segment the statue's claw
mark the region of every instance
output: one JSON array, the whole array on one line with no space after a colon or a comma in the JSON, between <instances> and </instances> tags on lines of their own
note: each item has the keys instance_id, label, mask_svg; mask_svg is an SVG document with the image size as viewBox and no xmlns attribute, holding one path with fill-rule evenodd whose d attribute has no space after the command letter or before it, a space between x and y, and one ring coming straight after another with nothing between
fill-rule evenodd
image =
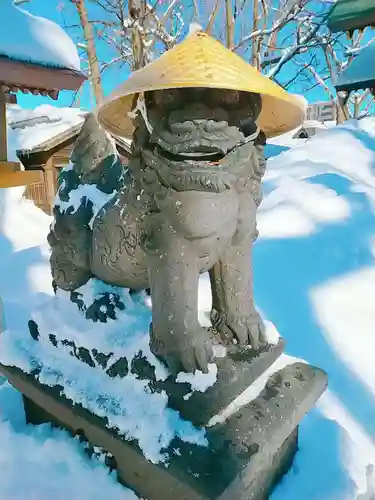
<instances>
[{"instance_id":1,"label":"statue's claw","mask_svg":"<svg viewBox=\"0 0 375 500\"><path fill-rule=\"evenodd\" d=\"M217 320L213 324L214 328L218 331L224 340L224 343L236 343L242 346L250 345L255 350L261 349L267 342L264 323L258 312L254 311L250 314L245 316L237 315L235 316L230 314L218 316L217 312L215 311L212 316Z\"/></svg>"},{"instance_id":2,"label":"statue's claw","mask_svg":"<svg viewBox=\"0 0 375 500\"><path fill-rule=\"evenodd\" d=\"M234 328L234 332L238 341L240 345L245 345L250 344L254 349L258 349L264 346L267 342L265 331L265 327L263 322L258 312L255 312L246 318L239 318Z\"/></svg>"},{"instance_id":3,"label":"statue's claw","mask_svg":"<svg viewBox=\"0 0 375 500\"><path fill-rule=\"evenodd\" d=\"M183 349L181 349L181 360L184 371L193 373L197 370L201 370L204 373L208 373L208 364L213 361L213 348L211 339L207 338L206 330L205 332L203 328L200 330L198 335L194 335Z\"/></svg>"},{"instance_id":4,"label":"statue's claw","mask_svg":"<svg viewBox=\"0 0 375 500\"><path fill-rule=\"evenodd\" d=\"M208 374L208 367L209 363L213 362L213 348L212 339L208 334L207 330L199 326L187 332L184 336L183 342L179 341L177 345L173 341L174 349L171 351L165 351L165 342L158 342L151 329L151 350L160 360L166 364L169 370L173 375L177 375L180 371L193 373L198 370Z\"/></svg>"}]
</instances>

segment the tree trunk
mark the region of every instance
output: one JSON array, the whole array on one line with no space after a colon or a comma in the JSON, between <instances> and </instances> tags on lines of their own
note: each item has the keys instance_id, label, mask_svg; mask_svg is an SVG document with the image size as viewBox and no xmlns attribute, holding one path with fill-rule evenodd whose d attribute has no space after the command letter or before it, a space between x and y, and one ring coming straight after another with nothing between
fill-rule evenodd
<instances>
[{"instance_id":1,"label":"tree trunk","mask_svg":"<svg viewBox=\"0 0 375 500\"><path fill-rule=\"evenodd\" d=\"M88 19L88 16L84 0L71 0L76 6L80 18L80 22L83 30L84 36L87 46L87 51L90 75L90 79L96 103L98 106L103 100L103 94L99 64L96 51L94 35L92 27Z\"/></svg>"},{"instance_id":2,"label":"tree trunk","mask_svg":"<svg viewBox=\"0 0 375 500\"><path fill-rule=\"evenodd\" d=\"M4 91L2 87L0 87L0 162L7 162L7 126L6 105L6 96Z\"/></svg>"},{"instance_id":3,"label":"tree trunk","mask_svg":"<svg viewBox=\"0 0 375 500\"><path fill-rule=\"evenodd\" d=\"M349 119L349 112L347 104L348 99L349 95L342 95L338 94L337 99L337 104L336 108L337 112L337 124L343 123L345 121Z\"/></svg>"},{"instance_id":4,"label":"tree trunk","mask_svg":"<svg viewBox=\"0 0 375 500\"><path fill-rule=\"evenodd\" d=\"M227 46L229 49L233 49L234 45L234 23L232 5L232 0L225 0L226 14L226 42Z\"/></svg>"},{"instance_id":5,"label":"tree trunk","mask_svg":"<svg viewBox=\"0 0 375 500\"><path fill-rule=\"evenodd\" d=\"M216 0L215 6L210 14L208 22L206 29L206 33L210 35L212 35L213 28L215 20L219 11L220 4L220 0Z\"/></svg>"},{"instance_id":6,"label":"tree trunk","mask_svg":"<svg viewBox=\"0 0 375 500\"><path fill-rule=\"evenodd\" d=\"M361 104L360 97L357 92L356 94L355 92L354 99L354 118L358 119L360 115L361 108Z\"/></svg>"},{"instance_id":7,"label":"tree trunk","mask_svg":"<svg viewBox=\"0 0 375 500\"><path fill-rule=\"evenodd\" d=\"M258 45L256 39L252 39L252 55L251 62L252 66L258 68L259 64L258 65L259 60ZM258 28L258 14L259 0L253 0L253 23L252 32L254 33Z\"/></svg>"},{"instance_id":8,"label":"tree trunk","mask_svg":"<svg viewBox=\"0 0 375 500\"><path fill-rule=\"evenodd\" d=\"M132 36L131 34L132 52L133 56L132 61L132 70L134 71L139 69L145 65L145 61L144 44L140 28L144 24L146 12L146 2L143 0L129 0L128 3L129 14L129 18L133 21L132 26Z\"/></svg>"}]
</instances>

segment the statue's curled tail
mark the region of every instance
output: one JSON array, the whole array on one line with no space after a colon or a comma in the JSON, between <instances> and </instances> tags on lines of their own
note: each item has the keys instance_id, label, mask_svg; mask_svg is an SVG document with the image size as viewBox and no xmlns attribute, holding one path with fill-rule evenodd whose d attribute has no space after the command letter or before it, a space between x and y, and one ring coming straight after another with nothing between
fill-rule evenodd
<instances>
[{"instance_id":1,"label":"statue's curled tail","mask_svg":"<svg viewBox=\"0 0 375 500\"><path fill-rule=\"evenodd\" d=\"M94 115L90 114L86 119L71 155L69 166L63 169L60 175L54 209L54 218L48 238L52 250L50 259L54 286L69 291L73 290L85 284L92 276L90 269L91 253L92 223L100 208L122 187L124 171L113 140L109 136L99 125Z\"/></svg>"}]
</instances>

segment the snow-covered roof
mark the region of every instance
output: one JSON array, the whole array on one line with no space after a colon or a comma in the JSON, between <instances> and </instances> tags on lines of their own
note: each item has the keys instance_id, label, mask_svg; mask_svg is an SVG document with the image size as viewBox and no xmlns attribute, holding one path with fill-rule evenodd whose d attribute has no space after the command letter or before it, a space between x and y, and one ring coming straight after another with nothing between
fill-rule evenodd
<instances>
[{"instance_id":1,"label":"snow-covered roof","mask_svg":"<svg viewBox=\"0 0 375 500\"><path fill-rule=\"evenodd\" d=\"M355 90L375 87L375 42L358 52L353 59L343 71L338 75L335 86L338 91L343 90Z\"/></svg>"},{"instance_id":2,"label":"snow-covered roof","mask_svg":"<svg viewBox=\"0 0 375 500\"><path fill-rule=\"evenodd\" d=\"M7 112L8 134L8 157L17 161L16 152L24 154L37 152L51 149L65 141L70 139L80 133L83 123L88 112L77 108L69 108L71 107L60 108L49 105L43 105L39 106L34 109L23 109L17 105L7 105ZM126 151L130 151L131 142L114 136L116 143Z\"/></svg>"},{"instance_id":3,"label":"snow-covered roof","mask_svg":"<svg viewBox=\"0 0 375 500\"><path fill-rule=\"evenodd\" d=\"M35 16L21 9L13 4L13 0L1 0L0 35L0 55L6 56L12 59L21 61L34 63L49 67L66 68L80 72L80 59L75 45L73 41L61 27L55 23L42 17Z\"/></svg>"},{"instance_id":4,"label":"snow-covered roof","mask_svg":"<svg viewBox=\"0 0 375 500\"><path fill-rule=\"evenodd\" d=\"M44 145L48 143L57 136L58 138L67 132L71 132L71 136L79 133L87 113L79 108L59 108L49 105L41 105L34 109L23 109L19 106L9 105L7 108L7 120L9 128L8 143L12 142L12 149L25 152L38 149L43 150Z\"/></svg>"}]
</instances>

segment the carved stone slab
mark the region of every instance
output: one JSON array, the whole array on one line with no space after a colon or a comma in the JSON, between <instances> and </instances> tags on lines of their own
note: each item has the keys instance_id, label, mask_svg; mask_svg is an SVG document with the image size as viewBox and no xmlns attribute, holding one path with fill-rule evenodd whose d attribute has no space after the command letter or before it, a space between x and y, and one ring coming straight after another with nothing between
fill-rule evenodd
<instances>
[{"instance_id":1,"label":"carved stone slab","mask_svg":"<svg viewBox=\"0 0 375 500\"><path fill-rule=\"evenodd\" d=\"M152 500L266 500L275 484L290 466L296 449L296 436L298 423L326 388L327 378L324 372L307 364L298 363L288 366L271 376L266 386L258 397L239 410L226 421L207 429L208 448L182 442L178 438L174 439L167 450L169 458L168 466L164 464L154 465L147 461L136 443L126 441L113 430L106 427L106 420L90 413L79 405L75 405L60 394L61 388L50 388L39 383L33 376L24 374L20 369L0 365L0 371L9 379L10 383L24 394L27 420L31 423L52 422L68 430L74 435L84 435L92 445L100 447L113 455L119 480L131 488L141 497Z\"/></svg>"}]
</instances>

